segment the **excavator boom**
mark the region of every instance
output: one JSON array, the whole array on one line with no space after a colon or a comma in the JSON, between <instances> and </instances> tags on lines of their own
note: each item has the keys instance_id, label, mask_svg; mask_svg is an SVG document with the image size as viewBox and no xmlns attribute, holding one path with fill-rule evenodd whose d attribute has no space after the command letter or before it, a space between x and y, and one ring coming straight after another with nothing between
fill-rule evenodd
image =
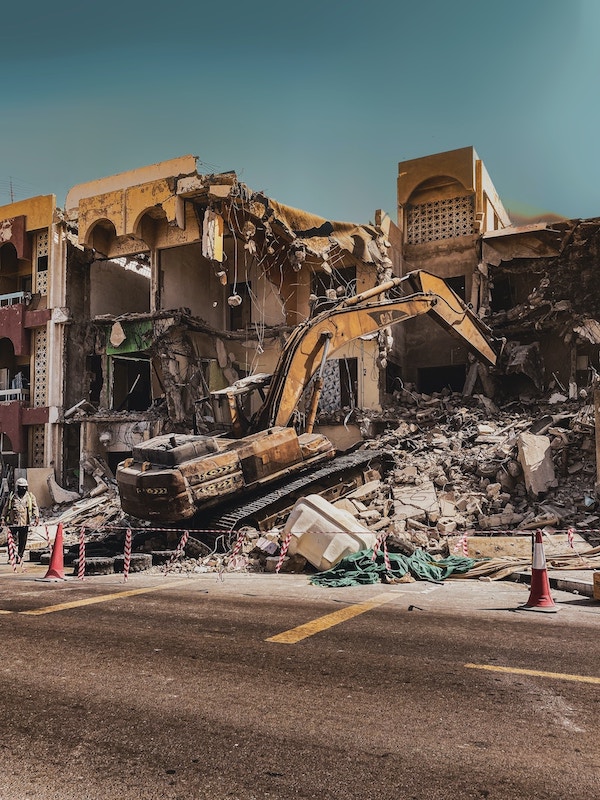
<instances>
[{"instance_id":1,"label":"excavator boom","mask_svg":"<svg viewBox=\"0 0 600 800\"><path fill-rule=\"evenodd\" d=\"M350 470L365 475L364 470L374 455L371 451L349 454L350 462L337 458L333 444L321 433L312 433L318 401L317 393L313 395L306 432L299 434L289 424L299 399L314 375L322 384L322 372L327 358L352 340L424 314L429 315L481 359L492 365L496 360L490 331L442 280L424 272L414 272L401 279L395 279L348 299L308 320L293 331L283 350L260 409L250 422L249 431L238 413L237 396L256 385L261 392L269 376L254 376L244 379L237 385L215 393L231 416L231 432L240 438L230 438L217 435L195 435L167 434L141 443L133 448L132 456L118 466L117 478L123 511L134 516L162 524L170 524L202 517L209 511L220 518L223 507L228 505L231 524L256 524L255 515L278 514L293 497L304 492L326 489L337 492L349 484ZM231 504L242 502L235 514ZM398 298L387 297L393 292L401 292Z\"/></svg>"},{"instance_id":2,"label":"excavator boom","mask_svg":"<svg viewBox=\"0 0 600 800\"><path fill-rule=\"evenodd\" d=\"M255 431L288 424L302 394L321 364L324 352L327 358L352 340L424 314L428 315L457 339L478 358L491 365L495 365L497 355L491 344L492 338L490 330L441 279L423 271L414 271L402 279L396 278L344 301L332 309L323 312L295 329L286 344L274 373L264 402L251 424L251 430ZM409 288L412 292L395 299L380 299L383 294Z\"/></svg>"}]
</instances>

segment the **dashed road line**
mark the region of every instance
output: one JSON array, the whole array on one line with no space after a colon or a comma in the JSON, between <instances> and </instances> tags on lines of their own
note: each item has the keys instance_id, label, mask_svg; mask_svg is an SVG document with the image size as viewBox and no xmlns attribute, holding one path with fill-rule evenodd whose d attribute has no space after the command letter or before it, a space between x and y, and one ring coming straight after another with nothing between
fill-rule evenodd
<instances>
[{"instance_id":1,"label":"dashed road line","mask_svg":"<svg viewBox=\"0 0 600 800\"><path fill-rule=\"evenodd\" d=\"M173 583L171 582L154 586L117 592L99 596L61 603L54 605L32 610L17 612L24 615L37 616L75 608L133 596L148 593L169 587L173 588Z\"/></svg>"},{"instance_id":2,"label":"dashed road line","mask_svg":"<svg viewBox=\"0 0 600 800\"><path fill-rule=\"evenodd\" d=\"M507 667L494 665L476 664L468 663L464 665L466 668L492 671L513 674L517 674L580 682L596 684L600 684L600 678L598 677L577 675L565 673L558 673L512 667Z\"/></svg>"},{"instance_id":3,"label":"dashed road line","mask_svg":"<svg viewBox=\"0 0 600 800\"><path fill-rule=\"evenodd\" d=\"M323 631L393 600L398 596L392 593L378 595L361 603L351 605L345 608L316 619L309 622L266 639L269 642L289 644L293 644Z\"/></svg>"}]
</instances>

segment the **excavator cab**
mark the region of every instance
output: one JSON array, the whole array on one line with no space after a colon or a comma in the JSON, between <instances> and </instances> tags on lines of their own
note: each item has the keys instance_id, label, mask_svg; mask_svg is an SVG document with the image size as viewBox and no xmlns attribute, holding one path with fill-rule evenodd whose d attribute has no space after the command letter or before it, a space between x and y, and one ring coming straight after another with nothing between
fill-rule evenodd
<instances>
[{"instance_id":1,"label":"excavator cab","mask_svg":"<svg viewBox=\"0 0 600 800\"><path fill-rule=\"evenodd\" d=\"M241 379L229 386L222 389L212 391L209 396L196 401L196 418L198 430L213 435L224 435L234 438L242 438L249 430L252 411L253 399L258 395L260 399L259 405L265 402L265 389L271 381L271 374L259 373Z\"/></svg>"}]
</instances>

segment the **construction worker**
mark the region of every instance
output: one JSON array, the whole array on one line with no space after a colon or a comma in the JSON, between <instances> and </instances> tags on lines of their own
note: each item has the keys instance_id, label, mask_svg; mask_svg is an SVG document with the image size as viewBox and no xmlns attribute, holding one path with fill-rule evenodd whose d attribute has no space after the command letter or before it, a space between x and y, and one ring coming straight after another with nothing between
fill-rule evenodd
<instances>
[{"instance_id":1,"label":"construction worker","mask_svg":"<svg viewBox=\"0 0 600 800\"><path fill-rule=\"evenodd\" d=\"M18 478L15 485L15 492L10 493L2 511L2 523L9 526L14 540L17 545L18 559L22 561L27 541L29 525L39 525L39 513L38 504L34 494L28 490L28 481L24 478Z\"/></svg>"}]
</instances>

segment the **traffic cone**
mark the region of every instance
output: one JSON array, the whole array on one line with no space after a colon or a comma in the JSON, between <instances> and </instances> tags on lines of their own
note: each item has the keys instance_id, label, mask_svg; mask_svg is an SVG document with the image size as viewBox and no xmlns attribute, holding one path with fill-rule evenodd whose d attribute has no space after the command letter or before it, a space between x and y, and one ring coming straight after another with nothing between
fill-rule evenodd
<instances>
[{"instance_id":1,"label":"traffic cone","mask_svg":"<svg viewBox=\"0 0 600 800\"><path fill-rule=\"evenodd\" d=\"M66 580L64 573L63 535L62 523L59 523L57 529L48 570L44 578L38 579L44 581L62 581Z\"/></svg>"},{"instance_id":2,"label":"traffic cone","mask_svg":"<svg viewBox=\"0 0 600 800\"><path fill-rule=\"evenodd\" d=\"M535 541L533 553L531 585L529 598L526 604L517 607L522 610L527 610L547 612L557 612L557 608L553 600L551 595L541 530L537 530L535 534Z\"/></svg>"}]
</instances>

